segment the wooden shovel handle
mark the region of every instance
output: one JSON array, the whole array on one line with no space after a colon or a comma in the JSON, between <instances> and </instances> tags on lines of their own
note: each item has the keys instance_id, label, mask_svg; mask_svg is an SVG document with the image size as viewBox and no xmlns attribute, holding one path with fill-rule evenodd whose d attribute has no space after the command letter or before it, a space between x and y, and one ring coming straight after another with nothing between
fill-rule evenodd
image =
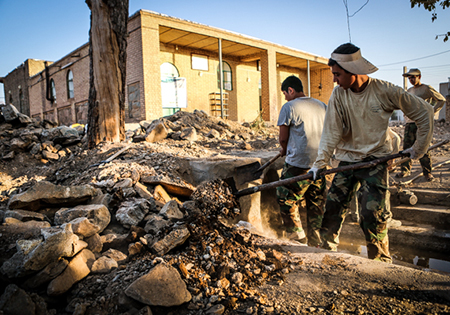
<instances>
[{"instance_id":1,"label":"wooden shovel handle","mask_svg":"<svg viewBox=\"0 0 450 315\"><path fill-rule=\"evenodd\" d=\"M389 172L397 166L406 162L410 160L410 157L405 157L395 162L391 165L388 168ZM450 140L444 140L440 142L429 147L427 151L428 153L431 149L432 150L449 142Z\"/></svg>"},{"instance_id":2,"label":"wooden shovel handle","mask_svg":"<svg viewBox=\"0 0 450 315\"><path fill-rule=\"evenodd\" d=\"M313 179L313 174L306 174L265 184L244 189L236 192L234 195L238 197L255 193L259 191L262 191L293 183L302 180L309 179ZM405 157L409 154L407 153L399 153L387 156L370 161L331 169L322 171L319 175L325 175L340 172L365 168L372 167L381 163L383 163L396 158ZM449 142L449 140L445 140L429 148L435 148Z\"/></svg>"},{"instance_id":3,"label":"wooden shovel handle","mask_svg":"<svg viewBox=\"0 0 450 315\"><path fill-rule=\"evenodd\" d=\"M280 157L281 157L281 152L279 153L268 161L255 171L255 173L263 170L270 165L276 160Z\"/></svg>"}]
</instances>

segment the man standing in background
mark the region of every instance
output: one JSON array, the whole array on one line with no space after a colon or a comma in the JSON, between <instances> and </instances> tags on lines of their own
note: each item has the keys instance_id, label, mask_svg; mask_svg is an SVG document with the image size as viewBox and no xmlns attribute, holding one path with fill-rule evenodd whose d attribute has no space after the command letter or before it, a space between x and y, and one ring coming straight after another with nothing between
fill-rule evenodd
<instances>
[{"instance_id":1,"label":"man standing in background","mask_svg":"<svg viewBox=\"0 0 450 315\"><path fill-rule=\"evenodd\" d=\"M431 86L421 83L421 73L419 69L414 68L403 74L403 76L408 78L412 86L407 92L417 96L429 103L434 107L434 113L440 112L445 103L445 97L438 92ZM407 116L405 116L406 122L404 133L403 149L407 149L411 147L416 140L417 127L414 121ZM432 164L429 151L419 160L422 167L424 176L428 181L432 181L434 178L431 172L432 168ZM411 171L412 161L410 160L401 165L401 172L396 177L402 177L409 176Z\"/></svg>"}]
</instances>

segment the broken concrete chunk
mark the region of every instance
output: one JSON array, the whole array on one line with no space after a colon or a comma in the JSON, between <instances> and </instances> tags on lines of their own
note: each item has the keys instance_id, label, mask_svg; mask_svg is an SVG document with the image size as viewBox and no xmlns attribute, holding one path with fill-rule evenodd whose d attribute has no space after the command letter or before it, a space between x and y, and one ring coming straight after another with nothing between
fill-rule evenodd
<instances>
[{"instance_id":1,"label":"broken concrete chunk","mask_svg":"<svg viewBox=\"0 0 450 315\"><path fill-rule=\"evenodd\" d=\"M11 104L7 104L6 106L2 107L1 111L6 122L11 122L15 120L19 117L20 112L18 110L15 106Z\"/></svg>"},{"instance_id":2,"label":"broken concrete chunk","mask_svg":"<svg viewBox=\"0 0 450 315\"><path fill-rule=\"evenodd\" d=\"M126 255L122 252L118 250L114 249L111 248L102 254L102 256L105 256L115 260L119 264L125 263L128 257L127 255Z\"/></svg>"},{"instance_id":3,"label":"broken concrete chunk","mask_svg":"<svg viewBox=\"0 0 450 315\"><path fill-rule=\"evenodd\" d=\"M161 210L159 214L169 219L174 220L182 219L185 215L180 211L177 200L171 200L165 204Z\"/></svg>"},{"instance_id":4,"label":"broken concrete chunk","mask_svg":"<svg viewBox=\"0 0 450 315\"><path fill-rule=\"evenodd\" d=\"M105 256L102 256L94 262L92 266L91 271L93 273L107 273L111 272L111 270L116 268L119 266L118 265L117 261L109 257Z\"/></svg>"},{"instance_id":5,"label":"broken concrete chunk","mask_svg":"<svg viewBox=\"0 0 450 315\"><path fill-rule=\"evenodd\" d=\"M198 136L195 128L191 127L188 127L188 128L183 129L180 134L180 138L184 140L187 140L193 142L198 140Z\"/></svg>"},{"instance_id":6,"label":"broken concrete chunk","mask_svg":"<svg viewBox=\"0 0 450 315\"><path fill-rule=\"evenodd\" d=\"M23 264L24 270L39 270L62 257L71 257L74 253L74 243L78 242L78 237L72 233L70 224L63 228L54 227L42 229L41 233L45 240L42 242L31 251L24 256Z\"/></svg>"},{"instance_id":7,"label":"broken concrete chunk","mask_svg":"<svg viewBox=\"0 0 450 315\"><path fill-rule=\"evenodd\" d=\"M59 159L59 155L55 153L50 152L46 150L43 150L42 153L43 158L49 160L57 160Z\"/></svg>"},{"instance_id":8,"label":"broken concrete chunk","mask_svg":"<svg viewBox=\"0 0 450 315\"><path fill-rule=\"evenodd\" d=\"M49 221L49 219L43 214L36 212L29 211L25 210L9 210L5 212L4 217L5 218L10 218L8 217L14 218L21 221L21 222L34 221Z\"/></svg>"},{"instance_id":9,"label":"broken concrete chunk","mask_svg":"<svg viewBox=\"0 0 450 315\"><path fill-rule=\"evenodd\" d=\"M55 296L60 295L66 292L76 283L88 275L93 264L95 260L95 255L90 251L85 249L79 253L72 259L67 267L62 274L50 282L47 288L47 294L50 296Z\"/></svg>"},{"instance_id":10,"label":"broken concrete chunk","mask_svg":"<svg viewBox=\"0 0 450 315\"><path fill-rule=\"evenodd\" d=\"M133 186L133 182L131 178L126 178L122 179L115 184L113 188L115 189L119 189L119 188L123 189L130 188Z\"/></svg>"},{"instance_id":11,"label":"broken concrete chunk","mask_svg":"<svg viewBox=\"0 0 450 315\"><path fill-rule=\"evenodd\" d=\"M109 210L104 205L98 204L92 205L82 205L72 208L65 208L58 210L55 214L54 220L55 224L73 223L72 228L75 234L81 235L84 237L88 237L101 232L107 227L111 220L111 216Z\"/></svg>"},{"instance_id":12,"label":"broken concrete chunk","mask_svg":"<svg viewBox=\"0 0 450 315\"><path fill-rule=\"evenodd\" d=\"M150 209L151 205L149 201L145 199L133 199L135 200L124 201L120 206L116 213L116 218L123 226L129 227L134 225L138 225L143 219Z\"/></svg>"},{"instance_id":13,"label":"broken concrete chunk","mask_svg":"<svg viewBox=\"0 0 450 315\"><path fill-rule=\"evenodd\" d=\"M145 137L145 141L150 142L152 143L157 142L166 138L168 134L168 131L163 122L155 119L147 129Z\"/></svg>"},{"instance_id":14,"label":"broken concrete chunk","mask_svg":"<svg viewBox=\"0 0 450 315\"><path fill-rule=\"evenodd\" d=\"M144 229L146 233L150 233L154 235L158 233L160 231L169 226L172 223L168 220L164 219L164 217L160 215L156 214L151 214L145 225Z\"/></svg>"},{"instance_id":15,"label":"broken concrete chunk","mask_svg":"<svg viewBox=\"0 0 450 315\"><path fill-rule=\"evenodd\" d=\"M126 295L144 304L152 306L162 306L167 307L180 305L191 300L192 296L187 289L185 283L175 268L169 265L163 264L158 264L147 274L134 281L125 291Z\"/></svg>"},{"instance_id":16,"label":"broken concrete chunk","mask_svg":"<svg viewBox=\"0 0 450 315\"><path fill-rule=\"evenodd\" d=\"M97 253L101 252L103 247L103 243L102 243L100 235L97 233L95 233L95 234L91 236L84 239L84 241L88 244L87 248L92 251L92 252Z\"/></svg>"},{"instance_id":17,"label":"broken concrete chunk","mask_svg":"<svg viewBox=\"0 0 450 315\"><path fill-rule=\"evenodd\" d=\"M83 185L70 187L68 186L58 186L46 181L41 181L36 183L36 185L23 193L15 195L10 199L9 208L12 209L25 209L35 211L48 205L56 205L60 206L75 205L79 204L95 196L96 189L89 185Z\"/></svg>"},{"instance_id":18,"label":"broken concrete chunk","mask_svg":"<svg viewBox=\"0 0 450 315\"><path fill-rule=\"evenodd\" d=\"M152 199L153 197L153 196L148 190L146 186L138 182L135 183L134 189L141 198L148 199Z\"/></svg>"},{"instance_id":19,"label":"broken concrete chunk","mask_svg":"<svg viewBox=\"0 0 450 315\"><path fill-rule=\"evenodd\" d=\"M152 251L154 251L157 255L162 256L164 255L174 248L178 246L183 244L189 237L190 233L188 229L184 227L184 228L174 230L167 234L163 239L156 242L151 246Z\"/></svg>"}]
</instances>

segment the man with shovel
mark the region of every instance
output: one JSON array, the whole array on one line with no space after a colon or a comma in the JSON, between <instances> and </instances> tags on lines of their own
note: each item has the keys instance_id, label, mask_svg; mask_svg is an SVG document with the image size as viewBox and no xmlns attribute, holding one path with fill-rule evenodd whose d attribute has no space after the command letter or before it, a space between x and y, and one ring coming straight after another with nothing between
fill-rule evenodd
<instances>
[{"instance_id":1,"label":"man with shovel","mask_svg":"<svg viewBox=\"0 0 450 315\"><path fill-rule=\"evenodd\" d=\"M317 156L318 145L321 137L326 109L326 105L321 101L305 96L301 80L295 76L290 76L283 81L281 88L287 102L281 109L278 121L279 131L280 155L286 157L281 179L289 178L307 173ZM321 244L320 235L320 230L323 214L325 182L325 178L320 178L315 181L307 179L284 186L277 187L277 200L280 206L280 211L287 238L305 243L311 246L317 246ZM307 234L306 236L301 223L298 202L303 199L306 203L307 217Z\"/></svg>"},{"instance_id":2,"label":"man with shovel","mask_svg":"<svg viewBox=\"0 0 450 315\"><path fill-rule=\"evenodd\" d=\"M333 74L333 79L337 84L333 91L329 101L317 158L310 171L315 179L328 164L334 152L336 159L340 161L339 167L346 166L388 156L396 152L393 140L388 131L389 120L394 110L400 109L418 125L417 140L412 147L402 152L409 153L411 159L418 159L426 152L432 138L433 126L433 108L423 100L388 82L372 78L367 75L379 70L361 55L361 50L350 42L340 46L334 50L328 63ZM385 162L366 168L337 172L327 195L324 218L323 218L321 235L323 242L322 247L336 252L339 241L339 235L353 195L355 186L360 183L364 193L361 201L360 224L366 239L368 258L379 261L392 262L389 250L389 243L387 233L387 222L392 215L386 204L386 194L388 190L388 164Z\"/></svg>"}]
</instances>

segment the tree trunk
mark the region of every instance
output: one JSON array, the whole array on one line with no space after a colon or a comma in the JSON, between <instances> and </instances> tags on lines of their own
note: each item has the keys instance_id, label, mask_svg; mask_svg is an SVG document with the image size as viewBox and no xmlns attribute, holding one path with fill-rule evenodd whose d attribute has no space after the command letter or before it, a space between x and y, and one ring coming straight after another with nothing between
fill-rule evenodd
<instances>
[{"instance_id":1,"label":"tree trunk","mask_svg":"<svg viewBox=\"0 0 450 315\"><path fill-rule=\"evenodd\" d=\"M89 44L90 66L90 80L88 122L88 134L89 148L93 148L102 141L113 142L119 142L125 139L125 97L127 29L129 0L85 0L91 11L91 23Z\"/></svg>"}]
</instances>

